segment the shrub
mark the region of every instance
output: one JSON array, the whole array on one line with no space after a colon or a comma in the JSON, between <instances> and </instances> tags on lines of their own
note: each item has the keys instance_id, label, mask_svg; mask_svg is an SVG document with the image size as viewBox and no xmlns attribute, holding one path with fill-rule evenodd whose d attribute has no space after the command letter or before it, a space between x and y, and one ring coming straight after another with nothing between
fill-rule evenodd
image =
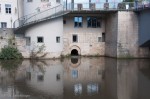
<instances>
[{"instance_id":1,"label":"shrub","mask_svg":"<svg viewBox=\"0 0 150 99\"><path fill-rule=\"evenodd\" d=\"M9 46L6 47L1 49L0 55L0 59L18 59L23 58L22 55L18 50L19 49Z\"/></svg>"}]
</instances>

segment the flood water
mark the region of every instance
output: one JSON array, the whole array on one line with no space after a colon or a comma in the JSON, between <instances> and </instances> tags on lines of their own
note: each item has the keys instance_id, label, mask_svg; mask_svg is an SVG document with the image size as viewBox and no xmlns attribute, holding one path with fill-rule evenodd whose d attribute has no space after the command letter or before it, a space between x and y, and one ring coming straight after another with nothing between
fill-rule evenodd
<instances>
[{"instance_id":1,"label":"flood water","mask_svg":"<svg viewBox=\"0 0 150 99\"><path fill-rule=\"evenodd\" d=\"M0 99L150 99L150 59L122 59L118 60L111 58L96 57L96 58L91 57L91 58L77 58L72 59L68 58L59 60L39 60L33 61L27 60L19 61L15 60L11 61L0 61Z\"/></svg>"}]
</instances>

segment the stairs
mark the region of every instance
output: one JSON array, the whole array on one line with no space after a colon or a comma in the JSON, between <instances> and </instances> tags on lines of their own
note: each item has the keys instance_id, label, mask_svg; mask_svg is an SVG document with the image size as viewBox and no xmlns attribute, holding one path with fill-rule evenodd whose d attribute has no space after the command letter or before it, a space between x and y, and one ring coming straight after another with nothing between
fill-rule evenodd
<instances>
[{"instance_id":1,"label":"stairs","mask_svg":"<svg viewBox=\"0 0 150 99\"><path fill-rule=\"evenodd\" d=\"M68 13L69 13L69 11L65 11L63 5L58 5L58 6L45 10L41 12L35 13L28 15L27 15L16 20L13 25L14 25L14 29L16 30L30 26L38 23L43 21L55 18L62 16Z\"/></svg>"}]
</instances>

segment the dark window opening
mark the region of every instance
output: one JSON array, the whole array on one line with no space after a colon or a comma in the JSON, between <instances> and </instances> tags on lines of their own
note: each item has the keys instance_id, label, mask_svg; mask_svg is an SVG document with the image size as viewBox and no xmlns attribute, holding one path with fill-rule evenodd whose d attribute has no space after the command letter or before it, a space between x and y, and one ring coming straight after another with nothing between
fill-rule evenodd
<instances>
[{"instance_id":1,"label":"dark window opening","mask_svg":"<svg viewBox=\"0 0 150 99\"><path fill-rule=\"evenodd\" d=\"M56 76L56 80L59 81L60 79L60 74L57 74Z\"/></svg>"},{"instance_id":2,"label":"dark window opening","mask_svg":"<svg viewBox=\"0 0 150 99\"><path fill-rule=\"evenodd\" d=\"M7 23L5 22L1 22L1 28L7 28Z\"/></svg>"},{"instance_id":3,"label":"dark window opening","mask_svg":"<svg viewBox=\"0 0 150 99\"><path fill-rule=\"evenodd\" d=\"M44 81L44 75L38 75L37 78L37 80L41 82L42 81Z\"/></svg>"},{"instance_id":4,"label":"dark window opening","mask_svg":"<svg viewBox=\"0 0 150 99\"><path fill-rule=\"evenodd\" d=\"M99 18L93 17L87 17L87 27L96 28L101 27L101 20Z\"/></svg>"},{"instance_id":5,"label":"dark window opening","mask_svg":"<svg viewBox=\"0 0 150 99\"><path fill-rule=\"evenodd\" d=\"M78 42L78 36L77 35L73 35L72 39L74 43L75 42Z\"/></svg>"},{"instance_id":6,"label":"dark window opening","mask_svg":"<svg viewBox=\"0 0 150 99\"><path fill-rule=\"evenodd\" d=\"M66 20L63 20L63 24L66 24Z\"/></svg>"},{"instance_id":7,"label":"dark window opening","mask_svg":"<svg viewBox=\"0 0 150 99\"><path fill-rule=\"evenodd\" d=\"M102 37L98 37L98 42L102 42Z\"/></svg>"},{"instance_id":8,"label":"dark window opening","mask_svg":"<svg viewBox=\"0 0 150 99\"><path fill-rule=\"evenodd\" d=\"M60 43L60 37L56 37L56 42L59 43Z\"/></svg>"},{"instance_id":9,"label":"dark window opening","mask_svg":"<svg viewBox=\"0 0 150 99\"><path fill-rule=\"evenodd\" d=\"M105 33L102 33L102 42L105 42Z\"/></svg>"},{"instance_id":10,"label":"dark window opening","mask_svg":"<svg viewBox=\"0 0 150 99\"><path fill-rule=\"evenodd\" d=\"M78 56L79 55L77 50L75 49L74 49L71 51L71 55L74 56Z\"/></svg>"},{"instance_id":11,"label":"dark window opening","mask_svg":"<svg viewBox=\"0 0 150 99\"><path fill-rule=\"evenodd\" d=\"M37 37L37 42L39 43L43 43L44 41L43 37Z\"/></svg>"},{"instance_id":12,"label":"dark window opening","mask_svg":"<svg viewBox=\"0 0 150 99\"><path fill-rule=\"evenodd\" d=\"M26 45L29 46L30 46L31 40L31 38L30 37L26 37Z\"/></svg>"}]
</instances>

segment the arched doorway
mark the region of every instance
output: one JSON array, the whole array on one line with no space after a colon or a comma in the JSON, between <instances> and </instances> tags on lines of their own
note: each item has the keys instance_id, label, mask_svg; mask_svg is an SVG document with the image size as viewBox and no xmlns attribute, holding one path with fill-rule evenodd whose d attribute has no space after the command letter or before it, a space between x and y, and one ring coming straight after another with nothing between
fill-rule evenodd
<instances>
[{"instance_id":1,"label":"arched doorway","mask_svg":"<svg viewBox=\"0 0 150 99\"><path fill-rule=\"evenodd\" d=\"M74 49L71 51L71 56L78 56L79 55L78 50Z\"/></svg>"}]
</instances>

